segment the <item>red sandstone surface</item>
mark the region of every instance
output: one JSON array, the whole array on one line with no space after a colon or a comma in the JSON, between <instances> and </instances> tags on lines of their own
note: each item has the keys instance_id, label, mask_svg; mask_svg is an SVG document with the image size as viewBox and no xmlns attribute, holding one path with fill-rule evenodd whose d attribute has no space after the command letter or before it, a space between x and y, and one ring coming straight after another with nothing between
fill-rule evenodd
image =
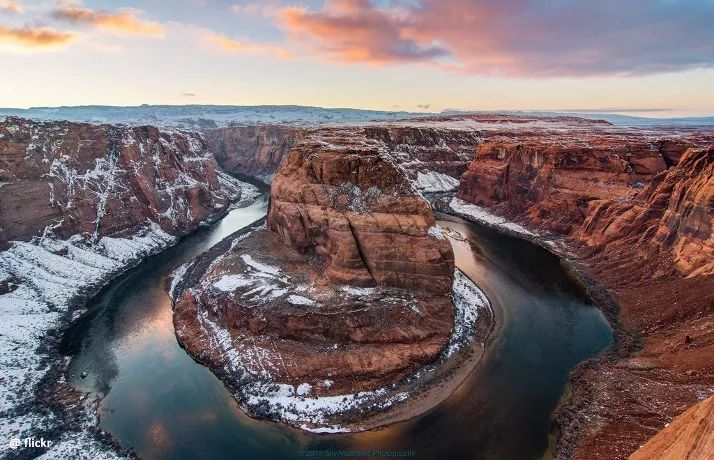
<instances>
[{"instance_id":1,"label":"red sandstone surface","mask_svg":"<svg viewBox=\"0 0 714 460\"><path fill-rule=\"evenodd\" d=\"M86 235L95 241L104 236L121 237L132 235L150 221L158 223L168 234L181 234L195 229L200 223L225 211L240 193L206 150L205 143L198 133L163 131L153 127L131 127L63 122L38 122L16 118L9 118L0 123L0 185L2 192L0 203L0 247L6 247L10 240L24 241L51 231L56 237L67 238L76 234Z\"/></svg>"}]
</instances>

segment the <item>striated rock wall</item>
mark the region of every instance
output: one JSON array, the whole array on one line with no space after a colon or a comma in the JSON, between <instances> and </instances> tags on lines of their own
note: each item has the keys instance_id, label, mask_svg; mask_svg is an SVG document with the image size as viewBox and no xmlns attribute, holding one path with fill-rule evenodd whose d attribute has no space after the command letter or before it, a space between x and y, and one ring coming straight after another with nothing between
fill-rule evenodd
<instances>
[{"instance_id":1,"label":"striated rock wall","mask_svg":"<svg viewBox=\"0 0 714 460\"><path fill-rule=\"evenodd\" d=\"M153 127L130 127L59 122L37 122L15 118L9 118L0 124L0 179L2 195L0 202L0 247L7 247L8 241L17 240L23 241L50 233L62 239L79 234L95 242L105 236L120 237L132 235L152 221L171 234L182 234L194 229L202 222L225 211L231 202L238 199L241 191L226 174L221 171L199 134L158 130Z\"/></svg>"},{"instance_id":2,"label":"striated rock wall","mask_svg":"<svg viewBox=\"0 0 714 460\"><path fill-rule=\"evenodd\" d=\"M394 159L382 148L381 143L337 131L330 131L303 140L292 149L273 180L267 228L279 234L284 242L301 252L313 255L329 280L361 286L391 286L426 290L444 293L450 292L454 265L451 246L445 238L435 236L435 221L429 205L395 164ZM346 140L336 139L344 134Z\"/></svg>"},{"instance_id":3,"label":"striated rock wall","mask_svg":"<svg viewBox=\"0 0 714 460\"><path fill-rule=\"evenodd\" d=\"M632 130L605 125L565 124L557 128L537 127L488 128L466 173L462 176L458 196L465 201L488 208L493 213L517 221L536 233L559 237L575 266L605 290L593 294L600 299L614 324L617 344L610 353L579 366L573 373L573 393L569 402L559 409L556 419L563 429L556 456L564 458L626 458L681 411L714 392L714 268L712 227L714 223L713 132L666 129Z\"/></svg>"},{"instance_id":4,"label":"striated rock wall","mask_svg":"<svg viewBox=\"0 0 714 460\"><path fill-rule=\"evenodd\" d=\"M676 418L653 438L629 457L632 460L708 460L714 456L714 395L688 409Z\"/></svg>"},{"instance_id":5,"label":"striated rock wall","mask_svg":"<svg viewBox=\"0 0 714 460\"><path fill-rule=\"evenodd\" d=\"M250 126L232 127L210 130L205 133L206 142L209 150L214 156L223 169L231 173L237 173L257 177L268 183L285 155L302 134L302 129L281 126L260 125L258 126Z\"/></svg>"},{"instance_id":6,"label":"striated rock wall","mask_svg":"<svg viewBox=\"0 0 714 460\"><path fill-rule=\"evenodd\" d=\"M458 197L475 204L499 208L502 214L526 220L531 224L554 233L568 234L581 224L592 211L592 204L599 201L626 200L633 197L657 174L667 169L667 164L680 156L686 149L687 141L666 143L666 149L655 139L642 133L626 131L618 134L614 128L605 129L599 127L588 130L576 129L563 132L547 130L540 132L489 133L477 149L476 156L461 180Z\"/></svg>"},{"instance_id":7,"label":"striated rock wall","mask_svg":"<svg viewBox=\"0 0 714 460\"><path fill-rule=\"evenodd\" d=\"M619 200L611 201L603 200L592 203L592 211L574 237L591 246L606 246L611 250L625 250L634 245L641 251L646 250L671 253L671 259L681 274L688 277L714 274L714 233L712 229L714 218L714 146L687 150L675 166L654 176L640 194L628 201Z\"/></svg>"}]
</instances>

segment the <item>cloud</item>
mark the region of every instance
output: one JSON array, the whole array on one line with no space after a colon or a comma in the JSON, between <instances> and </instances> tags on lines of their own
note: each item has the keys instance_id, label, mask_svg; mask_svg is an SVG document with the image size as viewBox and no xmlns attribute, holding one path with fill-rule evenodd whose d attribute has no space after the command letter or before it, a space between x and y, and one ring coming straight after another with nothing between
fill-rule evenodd
<instances>
[{"instance_id":1,"label":"cloud","mask_svg":"<svg viewBox=\"0 0 714 460\"><path fill-rule=\"evenodd\" d=\"M373 7L368 0L328 0L320 12L311 12L303 8L284 8L279 15L280 22L295 40L309 41L319 51L336 60L351 62L383 63L388 62L404 62L429 60L449 54L445 50L431 43L428 39L421 43L409 37L405 30L410 25L409 21L399 15L397 10L381 10Z\"/></svg>"},{"instance_id":2,"label":"cloud","mask_svg":"<svg viewBox=\"0 0 714 460\"><path fill-rule=\"evenodd\" d=\"M194 93L186 92L181 94L184 97L194 97L197 95Z\"/></svg>"},{"instance_id":3,"label":"cloud","mask_svg":"<svg viewBox=\"0 0 714 460\"><path fill-rule=\"evenodd\" d=\"M124 35L135 35L151 37L163 37L165 32L164 26L157 22L145 20L140 18L141 11L133 9L122 9L115 12L97 11L75 4L60 4L52 11L52 16L57 19L66 21L77 24L87 24L95 27Z\"/></svg>"},{"instance_id":4,"label":"cloud","mask_svg":"<svg viewBox=\"0 0 714 460\"><path fill-rule=\"evenodd\" d=\"M293 56L286 49L278 45L249 43L249 42L237 40L214 32L206 32L203 36L204 43L217 50L228 54L266 54L285 59L289 59Z\"/></svg>"},{"instance_id":5,"label":"cloud","mask_svg":"<svg viewBox=\"0 0 714 460\"><path fill-rule=\"evenodd\" d=\"M417 104L417 108L425 110L429 109L431 106L431 104Z\"/></svg>"},{"instance_id":6,"label":"cloud","mask_svg":"<svg viewBox=\"0 0 714 460\"><path fill-rule=\"evenodd\" d=\"M12 0L0 0L0 11L4 11L18 14L24 12L24 7L20 2Z\"/></svg>"},{"instance_id":7,"label":"cloud","mask_svg":"<svg viewBox=\"0 0 714 460\"><path fill-rule=\"evenodd\" d=\"M302 8L286 8L281 11L279 23L292 39L310 47L322 56L343 62L363 62L375 64L422 62L470 74L530 77L616 75L666 72L714 66L714 1L622 0L560 0L397 0L375 3L365 0L327 0L322 8L314 11Z\"/></svg>"},{"instance_id":8,"label":"cloud","mask_svg":"<svg viewBox=\"0 0 714 460\"><path fill-rule=\"evenodd\" d=\"M235 4L230 6L230 10L235 14L256 14L260 12L262 8L261 6L255 3L250 3L246 4Z\"/></svg>"},{"instance_id":9,"label":"cloud","mask_svg":"<svg viewBox=\"0 0 714 460\"><path fill-rule=\"evenodd\" d=\"M48 27L32 28L28 27L20 28L8 28L0 26L0 45L5 45L12 49L21 50L44 50L60 48L70 44L78 38L75 33L59 31Z\"/></svg>"}]
</instances>

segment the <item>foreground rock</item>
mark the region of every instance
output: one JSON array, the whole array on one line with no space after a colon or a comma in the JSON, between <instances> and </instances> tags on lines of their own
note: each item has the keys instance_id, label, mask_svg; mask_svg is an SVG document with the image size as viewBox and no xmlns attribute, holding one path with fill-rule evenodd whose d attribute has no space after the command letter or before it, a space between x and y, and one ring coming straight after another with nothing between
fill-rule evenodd
<instances>
[{"instance_id":1,"label":"foreground rock","mask_svg":"<svg viewBox=\"0 0 714 460\"><path fill-rule=\"evenodd\" d=\"M676 418L654 437L630 456L630 460L657 460L661 459L676 460L706 460L711 458L714 453L714 395L688 409Z\"/></svg>"},{"instance_id":2,"label":"foreground rock","mask_svg":"<svg viewBox=\"0 0 714 460\"><path fill-rule=\"evenodd\" d=\"M291 151L273 181L267 228L236 238L220 255L209 254L183 271L188 279L177 280L174 320L177 338L192 356L207 365L231 387L240 403L253 416L286 422L305 429L320 431L350 431L367 429L394 421L384 412L415 399L430 400L416 411L422 411L449 395L434 391L447 373L482 351L482 344L473 340L478 335L482 340L489 328L490 313L486 297L460 271L455 274L452 247L435 222L430 208L389 155L362 138L344 137L338 142L334 131L326 130L333 142L325 143L323 136L302 139Z\"/></svg>"},{"instance_id":3,"label":"foreground rock","mask_svg":"<svg viewBox=\"0 0 714 460\"><path fill-rule=\"evenodd\" d=\"M0 317L0 439L35 437L52 441L53 449L47 453L54 457L100 456L106 447L97 443L94 398L83 399L63 381L65 360L56 352L62 329L79 314L86 299L111 279L148 256L173 244L177 238L223 215L240 197L249 199L253 188L234 180L221 171L198 134L161 131L155 128L81 124L64 122L46 123L10 118L0 123L0 248ZM43 448L22 454L39 456Z\"/></svg>"}]
</instances>

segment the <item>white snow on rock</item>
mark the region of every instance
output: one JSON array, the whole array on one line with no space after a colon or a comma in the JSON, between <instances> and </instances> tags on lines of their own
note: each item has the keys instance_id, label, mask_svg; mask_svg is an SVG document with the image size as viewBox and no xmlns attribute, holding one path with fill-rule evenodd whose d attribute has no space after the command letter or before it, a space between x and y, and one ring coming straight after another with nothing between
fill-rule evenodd
<instances>
[{"instance_id":1,"label":"white snow on rock","mask_svg":"<svg viewBox=\"0 0 714 460\"><path fill-rule=\"evenodd\" d=\"M292 294L287 297L288 302L293 303L291 304L297 305L310 306L315 304L314 300L298 295Z\"/></svg>"},{"instance_id":2,"label":"white snow on rock","mask_svg":"<svg viewBox=\"0 0 714 460\"><path fill-rule=\"evenodd\" d=\"M445 174L434 171L418 171L415 185L423 192L444 192L453 191L457 189L459 185L459 179L450 176Z\"/></svg>"},{"instance_id":3,"label":"white snow on rock","mask_svg":"<svg viewBox=\"0 0 714 460\"><path fill-rule=\"evenodd\" d=\"M179 129L201 130L221 127L262 124L274 124L304 126L366 122L376 120L396 120L427 115L422 113L367 110L346 108L329 108L283 105L243 106L199 105L176 106L154 105L142 105L142 106L112 107L105 106L36 108L24 109L0 109L0 116L18 116L40 120L66 120L99 123L118 123L132 125L151 125Z\"/></svg>"},{"instance_id":4,"label":"white snow on rock","mask_svg":"<svg viewBox=\"0 0 714 460\"><path fill-rule=\"evenodd\" d=\"M164 231L157 222L147 220L143 228L126 237L97 237L96 232L84 235L75 235L67 239L60 239L54 235L51 228L47 228L43 236L30 242L10 241L10 248L0 253L0 282L10 285L10 291L0 296L0 443L15 437L30 437L57 426L60 422L49 415L41 416L20 407L30 407L35 394L34 389L50 368L44 351L39 349L49 331L61 325L60 321L78 317L85 300L112 279L149 256L165 249L177 241L177 237ZM85 431L67 431L41 458L118 458L111 452L101 452L106 449L97 442L89 431L90 424ZM100 217L106 197L102 192L110 189L111 175L107 171L113 170L98 163L96 168L79 175L67 170L60 161L52 171L66 179L68 187L82 186L81 181L88 183L97 191L96 198ZM246 194L242 198L251 199L256 188L227 176L221 180L223 192L237 199L239 194ZM183 205L176 201L168 209L176 209ZM163 184L166 190L182 184ZM183 175L177 181L188 180Z\"/></svg>"},{"instance_id":5,"label":"white snow on rock","mask_svg":"<svg viewBox=\"0 0 714 460\"><path fill-rule=\"evenodd\" d=\"M213 287L221 291L226 292L232 292L239 288L252 284L251 280L247 279L240 275L224 275L217 281L212 284Z\"/></svg>"},{"instance_id":6,"label":"white snow on rock","mask_svg":"<svg viewBox=\"0 0 714 460\"><path fill-rule=\"evenodd\" d=\"M343 286L340 290L344 293L349 295L356 296L366 296L370 295L374 293L376 289L374 288L363 288L348 286Z\"/></svg>"},{"instance_id":7,"label":"white snow on rock","mask_svg":"<svg viewBox=\"0 0 714 460\"><path fill-rule=\"evenodd\" d=\"M234 273L221 275L217 280L211 282L210 287L225 292L233 292L240 288L251 288L240 295L246 302L255 306L282 297L295 287L288 276L284 275L279 268L258 261L248 254L244 254L240 256L246 266L242 273ZM310 299L304 298L303 305L307 305Z\"/></svg>"},{"instance_id":8,"label":"white snow on rock","mask_svg":"<svg viewBox=\"0 0 714 460\"><path fill-rule=\"evenodd\" d=\"M288 423L307 431L322 433L334 433L351 431L346 427L335 425L333 417L367 408L374 410L386 409L407 399L411 395L395 386L357 393L326 396L316 396L312 386L305 383L296 386L275 382L273 374L284 365L281 356L252 342L239 340L240 336L232 337L229 331L212 319L219 315L209 304L208 310L199 310L198 320L210 345L222 351L224 358L224 370L240 380L240 384L236 385L237 398L246 410ZM409 378L418 379L421 371L433 371L453 355L467 347L475 337L479 312L490 307L488 300L482 291L460 271L456 269L452 293L455 307L455 326L449 343L435 362L426 366ZM283 274L276 268L243 254L242 259L248 264L246 272L237 275L223 275L211 286L230 290L234 284L244 288L246 283L257 284L249 293L260 295L266 285L259 285L258 281L269 283L282 282ZM341 286L340 293L344 296L360 297L374 293L376 288L360 288ZM287 299L291 303L301 305L312 304L313 300L290 293ZM320 387L329 388L334 383L326 379Z\"/></svg>"},{"instance_id":9,"label":"white snow on rock","mask_svg":"<svg viewBox=\"0 0 714 460\"><path fill-rule=\"evenodd\" d=\"M490 304L486 296L476 284L462 272L457 269L455 273L452 291L455 308L455 320L454 329L448 345L443 353L447 357L462 349L464 345L474 338L479 311L483 309L490 309Z\"/></svg>"},{"instance_id":10,"label":"white snow on rock","mask_svg":"<svg viewBox=\"0 0 714 460\"><path fill-rule=\"evenodd\" d=\"M265 264L259 262L254 260L250 255L244 253L241 257L245 264L253 268L259 272L264 272L264 273L276 276L280 274L280 269L276 267Z\"/></svg>"},{"instance_id":11,"label":"white snow on rock","mask_svg":"<svg viewBox=\"0 0 714 460\"><path fill-rule=\"evenodd\" d=\"M18 434L26 437L54 422L49 419L33 419L32 425L18 431L15 421L17 417L12 411L20 404L28 402L34 395L33 389L48 369L42 365L43 355L37 350L46 333L53 328L64 314L81 303L85 297L138 261L167 247L176 240L149 222L135 237L102 239L97 244L75 237L68 240L44 239L35 243L13 242L11 248L0 253L0 271L6 279L12 276L18 281L17 289L0 296L0 370L0 439L8 439ZM57 442L44 458L63 458L63 453L86 449L91 453L92 447L71 443L81 441L96 443L90 435L85 433L67 433L63 442Z\"/></svg>"},{"instance_id":12,"label":"white snow on rock","mask_svg":"<svg viewBox=\"0 0 714 460\"><path fill-rule=\"evenodd\" d=\"M537 234L518 224L496 215L492 213L487 209L476 205L470 204L456 197L451 200L450 205L451 209L458 214L474 220L485 225L506 230L515 234L531 237L537 236Z\"/></svg>"},{"instance_id":13,"label":"white snow on rock","mask_svg":"<svg viewBox=\"0 0 714 460\"><path fill-rule=\"evenodd\" d=\"M446 236L441 228L435 225L429 228L427 233L432 236L438 239L439 240L445 240Z\"/></svg>"}]
</instances>

